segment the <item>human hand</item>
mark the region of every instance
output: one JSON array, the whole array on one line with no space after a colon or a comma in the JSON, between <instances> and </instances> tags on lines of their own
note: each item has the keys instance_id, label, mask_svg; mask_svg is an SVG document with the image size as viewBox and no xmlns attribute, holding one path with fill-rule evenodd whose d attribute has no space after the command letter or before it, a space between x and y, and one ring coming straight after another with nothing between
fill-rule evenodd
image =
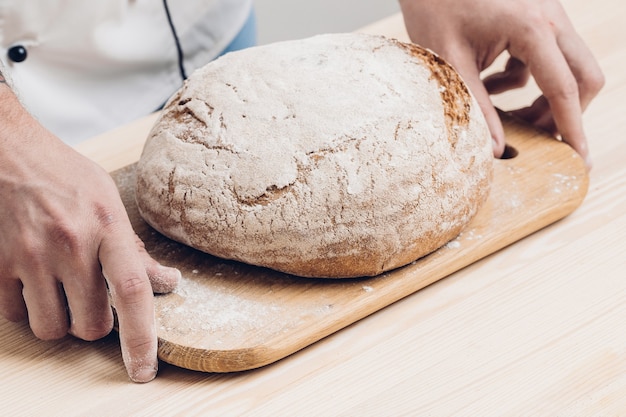
<instances>
[{"instance_id":1,"label":"human hand","mask_svg":"<svg viewBox=\"0 0 626 417\"><path fill-rule=\"evenodd\" d=\"M504 131L497 113L492 104L489 95L524 86L532 75L543 94L527 107L511 112L532 124L562 138L583 157L590 169L591 161L582 122L582 113L604 85L604 77L595 59L575 30L558 0L523 0L517 1L495 0L399 0L411 41L433 50L457 69L478 101L489 126L494 143L494 153L498 158L503 154L505 145ZM510 58L504 70L481 80L480 75L503 51L509 51Z\"/></svg>"},{"instance_id":2,"label":"human hand","mask_svg":"<svg viewBox=\"0 0 626 417\"><path fill-rule=\"evenodd\" d=\"M64 144L30 117L7 88L0 85L0 97L3 123L0 127L0 282L0 314L12 321L28 320L34 334L41 339L58 339L69 333L85 340L96 340L108 334L114 325L109 293L117 314L123 359L131 380L145 383L155 377L157 368L157 341L152 292L169 292L176 286L180 278L179 270L161 266L148 255L139 239L134 233L114 182L105 171Z\"/></svg>"}]
</instances>

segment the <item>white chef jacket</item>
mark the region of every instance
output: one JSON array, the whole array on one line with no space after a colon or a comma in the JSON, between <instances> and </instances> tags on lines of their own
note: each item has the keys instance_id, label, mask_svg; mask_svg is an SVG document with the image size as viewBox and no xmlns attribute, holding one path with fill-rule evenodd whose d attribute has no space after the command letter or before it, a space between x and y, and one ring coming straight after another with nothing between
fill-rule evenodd
<instances>
[{"instance_id":1,"label":"white chef jacket","mask_svg":"<svg viewBox=\"0 0 626 417\"><path fill-rule=\"evenodd\" d=\"M0 0L0 58L3 64L3 70L24 105L43 125L70 145L155 111L182 85L179 57L174 35L168 22L164 0ZM252 0L170 0L167 4L183 57L183 68L188 75L220 54L238 34L251 12ZM27 55L23 62L14 62L7 56L9 49L18 45L25 47Z\"/></svg>"}]
</instances>

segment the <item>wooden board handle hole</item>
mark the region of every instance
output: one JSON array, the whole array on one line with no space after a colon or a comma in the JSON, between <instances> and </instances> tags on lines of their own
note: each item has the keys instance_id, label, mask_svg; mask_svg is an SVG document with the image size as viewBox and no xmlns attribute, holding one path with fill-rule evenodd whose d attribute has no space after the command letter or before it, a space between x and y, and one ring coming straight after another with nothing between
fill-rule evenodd
<instances>
[{"instance_id":1,"label":"wooden board handle hole","mask_svg":"<svg viewBox=\"0 0 626 417\"><path fill-rule=\"evenodd\" d=\"M512 159L518 156L519 153L517 149L509 145L506 145L503 153L500 159Z\"/></svg>"}]
</instances>

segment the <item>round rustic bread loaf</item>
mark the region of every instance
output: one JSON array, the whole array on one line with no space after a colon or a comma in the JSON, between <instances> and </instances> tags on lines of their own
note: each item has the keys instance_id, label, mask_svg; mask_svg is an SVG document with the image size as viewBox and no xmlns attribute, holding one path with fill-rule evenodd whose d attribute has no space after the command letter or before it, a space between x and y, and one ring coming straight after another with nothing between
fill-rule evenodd
<instances>
[{"instance_id":1,"label":"round rustic bread loaf","mask_svg":"<svg viewBox=\"0 0 626 417\"><path fill-rule=\"evenodd\" d=\"M492 145L486 122L467 88L453 68L431 52L417 46L377 36L360 34L329 34L302 40L277 43L228 54L196 71L166 105L147 142L137 168L136 197L140 213L149 224L168 237L213 255L309 277L352 277L376 275L411 262L431 252L457 236L468 223L488 194L492 173Z\"/></svg>"}]
</instances>

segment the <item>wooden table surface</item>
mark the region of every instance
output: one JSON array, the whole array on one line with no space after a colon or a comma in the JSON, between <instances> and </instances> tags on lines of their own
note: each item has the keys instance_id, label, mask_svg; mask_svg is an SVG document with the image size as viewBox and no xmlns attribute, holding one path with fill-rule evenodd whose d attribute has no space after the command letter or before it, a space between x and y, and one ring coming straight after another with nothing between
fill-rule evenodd
<instances>
[{"instance_id":1,"label":"wooden table surface","mask_svg":"<svg viewBox=\"0 0 626 417\"><path fill-rule=\"evenodd\" d=\"M594 163L588 195L580 208L567 218L436 283L279 362L257 370L233 374L211 374L188 371L163 363L156 381L142 385L129 382L122 364L118 341L114 334L92 344L68 337L60 341L46 342L35 339L26 324L14 324L0 318L0 415L69 416L243 415L442 416L626 416L626 181L626 105L626 6L619 0L564 0L564 7L603 68L608 83L584 116ZM136 161L153 116L83 143L79 149L111 170ZM400 15L396 15L371 25L363 30L406 39ZM506 110L533 99L537 90L532 86L494 98L497 105Z\"/></svg>"}]
</instances>

